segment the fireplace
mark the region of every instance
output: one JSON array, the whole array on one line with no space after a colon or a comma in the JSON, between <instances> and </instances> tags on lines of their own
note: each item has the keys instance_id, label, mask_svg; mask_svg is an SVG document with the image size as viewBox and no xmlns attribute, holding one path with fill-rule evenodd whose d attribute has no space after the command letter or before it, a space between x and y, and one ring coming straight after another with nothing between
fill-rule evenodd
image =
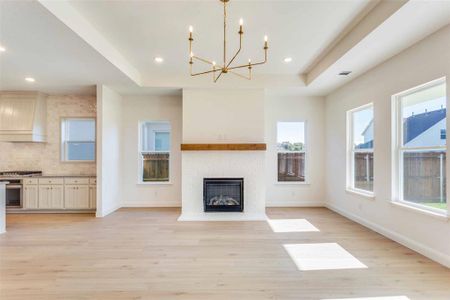
<instances>
[{"instance_id":1,"label":"fireplace","mask_svg":"<svg viewBox=\"0 0 450 300\"><path fill-rule=\"evenodd\" d=\"M243 212L244 204L244 178L203 178L203 187L204 209L205 212Z\"/></svg>"}]
</instances>

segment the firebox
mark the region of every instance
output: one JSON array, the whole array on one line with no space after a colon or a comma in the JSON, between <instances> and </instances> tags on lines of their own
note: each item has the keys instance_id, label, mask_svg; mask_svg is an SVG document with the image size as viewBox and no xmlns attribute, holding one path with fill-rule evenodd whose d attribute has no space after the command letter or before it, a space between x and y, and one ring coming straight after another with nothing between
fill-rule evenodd
<instances>
[{"instance_id":1,"label":"firebox","mask_svg":"<svg viewBox=\"0 0 450 300\"><path fill-rule=\"evenodd\" d=\"M244 208L244 178L204 178L203 183L204 212L242 212Z\"/></svg>"}]
</instances>

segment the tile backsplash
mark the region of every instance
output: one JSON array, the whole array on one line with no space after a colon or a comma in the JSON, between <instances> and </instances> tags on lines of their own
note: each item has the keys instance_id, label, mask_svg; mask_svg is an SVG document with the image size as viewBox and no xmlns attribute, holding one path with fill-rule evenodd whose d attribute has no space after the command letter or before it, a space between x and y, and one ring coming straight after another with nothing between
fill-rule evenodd
<instances>
[{"instance_id":1,"label":"tile backsplash","mask_svg":"<svg viewBox=\"0 0 450 300\"><path fill-rule=\"evenodd\" d=\"M61 119L67 117L96 117L96 100L95 96L48 96L47 101L47 143L4 143L0 142L0 171L25 170L42 170L44 174L55 175L90 175L96 173L96 162L81 163L61 162L60 155L60 142L61 136L60 127Z\"/></svg>"}]
</instances>

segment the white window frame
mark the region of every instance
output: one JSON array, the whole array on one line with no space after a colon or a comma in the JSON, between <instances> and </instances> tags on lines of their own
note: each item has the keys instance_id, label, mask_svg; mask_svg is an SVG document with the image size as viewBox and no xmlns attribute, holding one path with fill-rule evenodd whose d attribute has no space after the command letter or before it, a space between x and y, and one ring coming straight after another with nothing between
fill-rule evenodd
<instances>
[{"instance_id":1,"label":"white window frame","mask_svg":"<svg viewBox=\"0 0 450 300\"><path fill-rule=\"evenodd\" d=\"M96 163L97 137L97 125L95 117L64 117L60 119L60 134L61 132L60 141L60 158L61 162L66 163ZM95 154L93 160L68 160L68 149L67 141L66 137L68 136L68 128L65 123L68 121L94 121L95 125L95 137L94 144ZM89 141L76 141L79 143L84 143Z\"/></svg>"},{"instance_id":2,"label":"white window frame","mask_svg":"<svg viewBox=\"0 0 450 300\"><path fill-rule=\"evenodd\" d=\"M139 185L163 185L172 184L172 127L170 121L151 121L145 120L147 121L142 121L138 122L138 132L139 136L138 149L138 172L137 176ZM151 154L153 153L169 153L169 172L168 181L143 181L143 154ZM169 132L169 151L146 151L142 150L143 146L143 141L146 137L143 131L143 125L146 123L162 123L170 125L170 130L155 130L154 133L159 132ZM156 139L156 135L154 135L154 139Z\"/></svg>"},{"instance_id":3,"label":"white window frame","mask_svg":"<svg viewBox=\"0 0 450 300\"><path fill-rule=\"evenodd\" d=\"M308 160L309 162L308 151L308 122L305 120L296 120L292 121L276 121L276 131L275 147L276 151L275 155L276 167L276 184L285 185L309 185L309 171L308 167L309 165ZM304 165L305 179L304 181L278 181L278 153L304 153L305 159ZM279 150L277 146L278 138L278 123L304 123L304 150L300 151L287 151Z\"/></svg>"},{"instance_id":4,"label":"white window frame","mask_svg":"<svg viewBox=\"0 0 450 300\"><path fill-rule=\"evenodd\" d=\"M443 210L416 203L409 201L403 199L403 153L410 151L440 151L444 150L447 154L447 146L414 147L403 147L403 131L402 112L401 101L402 97L424 90L443 83L446 84L446 78L443 77L412 88L396 94L391 97L392 107L392 188L392 197L391 202L395 204L399 204L404 207L409 207L424 212L428 212L439 215L450 215L450 207L447 201L447 210ZM446 170L448 170L449 163L447 162ZM448 90L446 97L448 103Z\"/></svg>"},{"instance_id":5,"label":"white window frame","mask_svg":"<svg viewBox=\"0 0 450 300\"><path fill-rule=\"evenodd\" d=\"M373 114L373 121L375 125L374 115L375 111L373 103L371 102L358 107L347 111L347 147L346 178L346 190L353 193L368 197L373 198L375 195L374 191L369 191L361 189L356 188L354 180L355 168L354 158L356 153L365 153L369 152L374 154L375 140L375 126L374 129L374 147L371 149L355 149L353 143L354 139L353 124L353 114L360 111L372 108ZM375 170L374 171L373 190L375 190ZM374 156L374 162L375 160L375 154Z\"/></svg>"}]
</instances>

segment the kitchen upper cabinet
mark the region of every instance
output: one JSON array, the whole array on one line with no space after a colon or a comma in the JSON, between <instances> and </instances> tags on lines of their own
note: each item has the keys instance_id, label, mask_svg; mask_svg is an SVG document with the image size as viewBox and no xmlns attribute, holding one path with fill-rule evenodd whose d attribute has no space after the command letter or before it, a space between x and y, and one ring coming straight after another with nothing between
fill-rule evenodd
<instances>
[{"instance_id":1,"label":"kitchen upper cabinet","mask_svg":"<svg viewBox=\"0 0 450 300\"><path fill-rule=\"evenodd\" d=\"M25 185L24 187L23 200L23 208L28 209L35 209L39 208L38 197L39 192L38 189L38 185Z\"/></svg>"},{"instance_id":2,"label":"kitchen upper cabinet","mask_svg":"<svg viewBox=\"0 0 450 300\"><path fill-rule=\"evenodd\" d=\"M62 185L39 185L39 201L38 201L40 209L60 209L64 208L64 190Z\"/></svg>"},{"instance_id":3,"label":"kitchen upper cabinet","mask_svg":"<svg viewBox=\"0 0 450 300\"><path fill-rule=\"evenodd\" d=\"M36 92L30 93L23 93L4 92L0 94L0 141L13 142L44 142L46 139L46 118L47 112L46 99L44 95Z\"/></svg>"},{"instance_id":4,"label":"kitchen upper cabinet","mask_svg":"<svg viewBox=\"0 0 450 300\"><path fill-rule=\"evenodd\" d=\"M68 209L88 209L89 207L89 186L87 185L66 185L65 188L65 208Z\"/></svg>"}]
</instances>

